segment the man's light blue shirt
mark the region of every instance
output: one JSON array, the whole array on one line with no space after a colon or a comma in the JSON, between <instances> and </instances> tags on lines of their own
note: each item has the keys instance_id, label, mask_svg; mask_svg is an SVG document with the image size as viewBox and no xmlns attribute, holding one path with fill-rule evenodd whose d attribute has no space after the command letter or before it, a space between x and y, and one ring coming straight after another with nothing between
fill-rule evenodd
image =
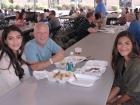
<instances>
[{"instance_id":1,"label":"man's light blue shirt","mask_svg":"<svg viewBox=\"0 0 140 105\"><path fill-rule=\"evenodd\" d=\"M35 39L34 39L30 41L25 45L25 49L24 52L26 56L27 62L31 63L36 62L45 61L50 59L48 58L51 58L53 54L54 54L60 51L61 49L62 48L51 39L49 38L44 47L40 46L36 41Z\"/></svg>"}]
</instances>

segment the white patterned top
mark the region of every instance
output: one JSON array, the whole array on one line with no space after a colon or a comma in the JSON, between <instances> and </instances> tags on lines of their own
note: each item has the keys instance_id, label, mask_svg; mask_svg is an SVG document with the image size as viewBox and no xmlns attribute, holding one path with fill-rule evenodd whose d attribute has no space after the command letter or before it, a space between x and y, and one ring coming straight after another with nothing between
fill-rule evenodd
<instances>
[{"instance_id":1,"label":"white patterned top","mask_svg":"<svg viewBox=\"0 0 140 105\"><path fill-rule=\"evenodd\" d=\"M20 80L19 79L17 75L16 77L15 71L12 65L10 67L9 66L10 60L9 58L5 53L0 61L0 96L4 95L5 94L9 91L14 88L18 85L20 84ZM29 70L27 66L25 65L21 66L23 67L25 73L24 78L26 78L30 77L29 72ZM8 68L9 67L9 70Z\"/></svg>"}]
</instances>

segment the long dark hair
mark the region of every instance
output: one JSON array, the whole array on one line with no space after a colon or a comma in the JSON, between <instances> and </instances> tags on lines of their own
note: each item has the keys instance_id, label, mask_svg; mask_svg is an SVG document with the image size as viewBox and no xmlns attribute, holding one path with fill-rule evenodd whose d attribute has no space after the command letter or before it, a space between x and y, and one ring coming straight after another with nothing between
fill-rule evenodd
<instances>
[{"instance_id":1,"label":"long dark hair","mask_svg":"<svg viewBox=\"0 0 140 105\"><path fill-rule=\"evenodd\" d=\"M125 61L123 55L122 57L118 51L117 47L118 41L121 37L125 37L129 38L132 44L132 52L128 55L130 58L133 57L138 57L139 55L139 49L138 45L136 41L133 37L131 33L127 31L123 31L119 33L116 38L114 44L112 54L112 60L111 64L114 71L115 72L120 64L124 64Z\"/></svg>"},{"instance_id":2,"label":"long dark hair","mask_svg":"<svg viewBox=\"0 0 140 105\"><path fill-rule=\"evenodd\" d=\"M21 66L24 62L25 64L25 61L23 60L21 56L22 56L23 52L24 43L24 39L23 35L21 31L18 27L14 26L11 26L9 27L3 30L5 31L2 32L1 47L0 60L2 59L4 52L10 59L10 63L8 67L9 68L0 68L3 70L9 69L11 65L13 66L15 70L15 74L19 77L19 79L23 78L24 72L24 71ZM8 36L8 34L12 31L16 31L20 33L23 38L23 40L21 46L17 52L16 54L9 48L6 42L6 40Z\"/></svg>"}]
</instances>

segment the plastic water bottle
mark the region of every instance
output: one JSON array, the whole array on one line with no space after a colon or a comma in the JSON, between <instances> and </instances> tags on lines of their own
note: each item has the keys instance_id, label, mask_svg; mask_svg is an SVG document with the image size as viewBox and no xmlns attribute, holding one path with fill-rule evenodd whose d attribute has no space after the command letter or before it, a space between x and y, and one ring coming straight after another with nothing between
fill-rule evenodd
<instances>
[{"instance_id":1,"label":"plastic water bottle","mask_svg":"<svg viewBox=\"0 0 140 105\"><path fill-rule=\"evenodd\" d=\"M69 71L73 71L74 69L74 64L75 66L74 61L74 55L73 57L74 53L72 52L70 52L70 55L67 63L66 70Z\"/></svg>"}]
</instances>

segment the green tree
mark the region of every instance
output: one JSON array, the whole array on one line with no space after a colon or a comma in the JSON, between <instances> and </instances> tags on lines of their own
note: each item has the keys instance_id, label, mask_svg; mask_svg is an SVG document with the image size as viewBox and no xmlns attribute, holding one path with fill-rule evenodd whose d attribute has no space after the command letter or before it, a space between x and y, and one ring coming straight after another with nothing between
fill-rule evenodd
<instances>
[{"instance_id":1,"label":"green tree","mask_svg":"<svg viewBox=\"0 0 140 105\"><path fill-rule=\"evenodd\" d=\"M10 3L13 3L13 0L9 0Z\"/></svg>"}]
</instances>

